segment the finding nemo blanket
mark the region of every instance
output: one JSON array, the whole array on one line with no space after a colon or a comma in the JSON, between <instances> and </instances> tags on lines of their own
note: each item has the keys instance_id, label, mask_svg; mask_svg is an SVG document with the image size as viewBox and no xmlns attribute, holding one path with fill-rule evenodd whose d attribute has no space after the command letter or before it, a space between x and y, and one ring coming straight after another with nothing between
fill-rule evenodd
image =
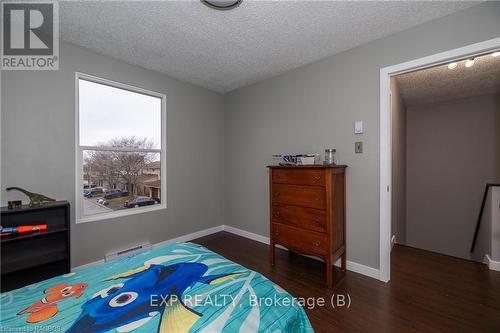
<instances>
[{"instance_id":1,"label":"finding nemo blanket","mask_svg":"<svg viewBox=\"0 0 500 333\"><path fill-rule=\"evenodd\" d=\"M290 294L260 274L249 270L218 255L199 245L191 243L175 243L112 261L46 280L26 287L1 294L1 326L3 332L57 332L80 333L114 332L161 333L176 332L313 332L312 327L303 309Z\"/></svg>"}]
</instances>

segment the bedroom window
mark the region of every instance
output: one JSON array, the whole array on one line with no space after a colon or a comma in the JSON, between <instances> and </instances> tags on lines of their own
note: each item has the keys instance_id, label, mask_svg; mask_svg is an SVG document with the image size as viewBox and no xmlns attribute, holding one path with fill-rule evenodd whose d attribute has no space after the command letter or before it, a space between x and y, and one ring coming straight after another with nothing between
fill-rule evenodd
<instances>
[{"instance_id":1,"label":"bedroom window","mask_svg":"<svg viewBox=\"0 0 500 333\"><path fill-rule=\"evenodd\" d=\"M76 140L77 144L76 163L77 169L76 192L77 222L85 222L111 218L166 208L166 95L84 74L76 73Z\"/></svg>"}]
</instances>

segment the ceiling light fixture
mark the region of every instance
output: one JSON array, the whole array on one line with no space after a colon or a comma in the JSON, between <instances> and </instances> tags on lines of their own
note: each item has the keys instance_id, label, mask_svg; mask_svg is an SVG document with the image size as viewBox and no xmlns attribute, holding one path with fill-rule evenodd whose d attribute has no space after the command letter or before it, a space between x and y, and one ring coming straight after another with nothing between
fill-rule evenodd
<instances>
[{"instance_id":1,"label":"ceiling light fixture","mask_svg":"<svg viewBox=\"0 0 500 333\"><path fill-rule=\"evenodd\" d=\"M449 63L448 66L449 69L454 69L456 68L458 64L455 62L451 62L453 63Z\"/></svg>"},{"instance_id":2,"label":"ceiling light fixture","mask_svg":"<svg viewBox=\"0 0 500 333\"><path fill-rule=\"evenodd\" d=\"M213 9L220 10L228 10L233 9L239 6L243 0L201 0L202 3Z\"/></svg>"},{"instance_id":3,"label":"ceiling light fixture","mask_svg":"<svg viewBox=\"0 0 500 333\"><path fill-rule=\"evenodd\" d=\"M473 66L475 62L475 58L470 58L472 59L467 59L465 63L465 67L469 68Z\"/></svg>"},{"instance_id":4,"label":"ceiling light fixture","mask_svg":"<svg viewBox=\"0 0 500 333\"><path fill-rule=\"evenodd\" d=\"M497 51L491 54L493 57L497 57L500 56L500 51Z\"/></svg>"}]
</instances>

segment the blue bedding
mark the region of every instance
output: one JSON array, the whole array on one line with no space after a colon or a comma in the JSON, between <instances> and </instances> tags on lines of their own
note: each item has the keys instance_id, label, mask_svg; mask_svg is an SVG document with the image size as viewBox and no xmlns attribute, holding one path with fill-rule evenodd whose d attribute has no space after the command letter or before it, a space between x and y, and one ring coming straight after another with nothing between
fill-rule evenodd
<instances>
[{"instance_id":1,"label":"blue bedding","mask_svg":"<svg viewBox=\"0 0 500 333\"><path fill-rule=\"evenodd\" d=\"M191 243L177 243L155 248L149 251L126 257L46 280L26 287L1 294L1 305L0 316L2 330L14 332L66 332L71 333L128 332L141 333L162 332L313 332L305 311L290 294L260 274L249 270L199 245Z\"/></svg>"}]
</instances>

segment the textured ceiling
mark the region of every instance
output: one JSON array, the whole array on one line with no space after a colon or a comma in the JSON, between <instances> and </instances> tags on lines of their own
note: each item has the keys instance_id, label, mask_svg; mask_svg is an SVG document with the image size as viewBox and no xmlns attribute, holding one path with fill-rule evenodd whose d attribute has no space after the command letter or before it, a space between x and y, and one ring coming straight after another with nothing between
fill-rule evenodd
<instances>
[{"instance_id":1,"label":"textured ceiling","mask_svg":"<svg viewBox=\"0 0 500 333\"><path fill-rule=\"evenodd\" d=\"M441 102L449 100L496 93L500 93L500 57L493 57L489 54L480 57L476 57L474 65L468 68L464 66L465 61L460 61L455 69L451 70L445 65L438 66L422 70L396 76L396 80L398 84L401 95L407 106Z\"/></svg>"},{"instance_id":2,"label":"textured ceiling","mask_svg":"<svg viewBox=\"0 0 500 333\"><path fill-rule=\"evenodd\" d=\"M197 1L144 2L126 1L78 1L60 2L60 33L62 39L143 67L165 73L176 78L223 93L271 77L300 66L371 41L471 6L478 2L350 2L328 1L244 1L238 8L228 11L215 11Z\"/></svg>"}]
</instances>

